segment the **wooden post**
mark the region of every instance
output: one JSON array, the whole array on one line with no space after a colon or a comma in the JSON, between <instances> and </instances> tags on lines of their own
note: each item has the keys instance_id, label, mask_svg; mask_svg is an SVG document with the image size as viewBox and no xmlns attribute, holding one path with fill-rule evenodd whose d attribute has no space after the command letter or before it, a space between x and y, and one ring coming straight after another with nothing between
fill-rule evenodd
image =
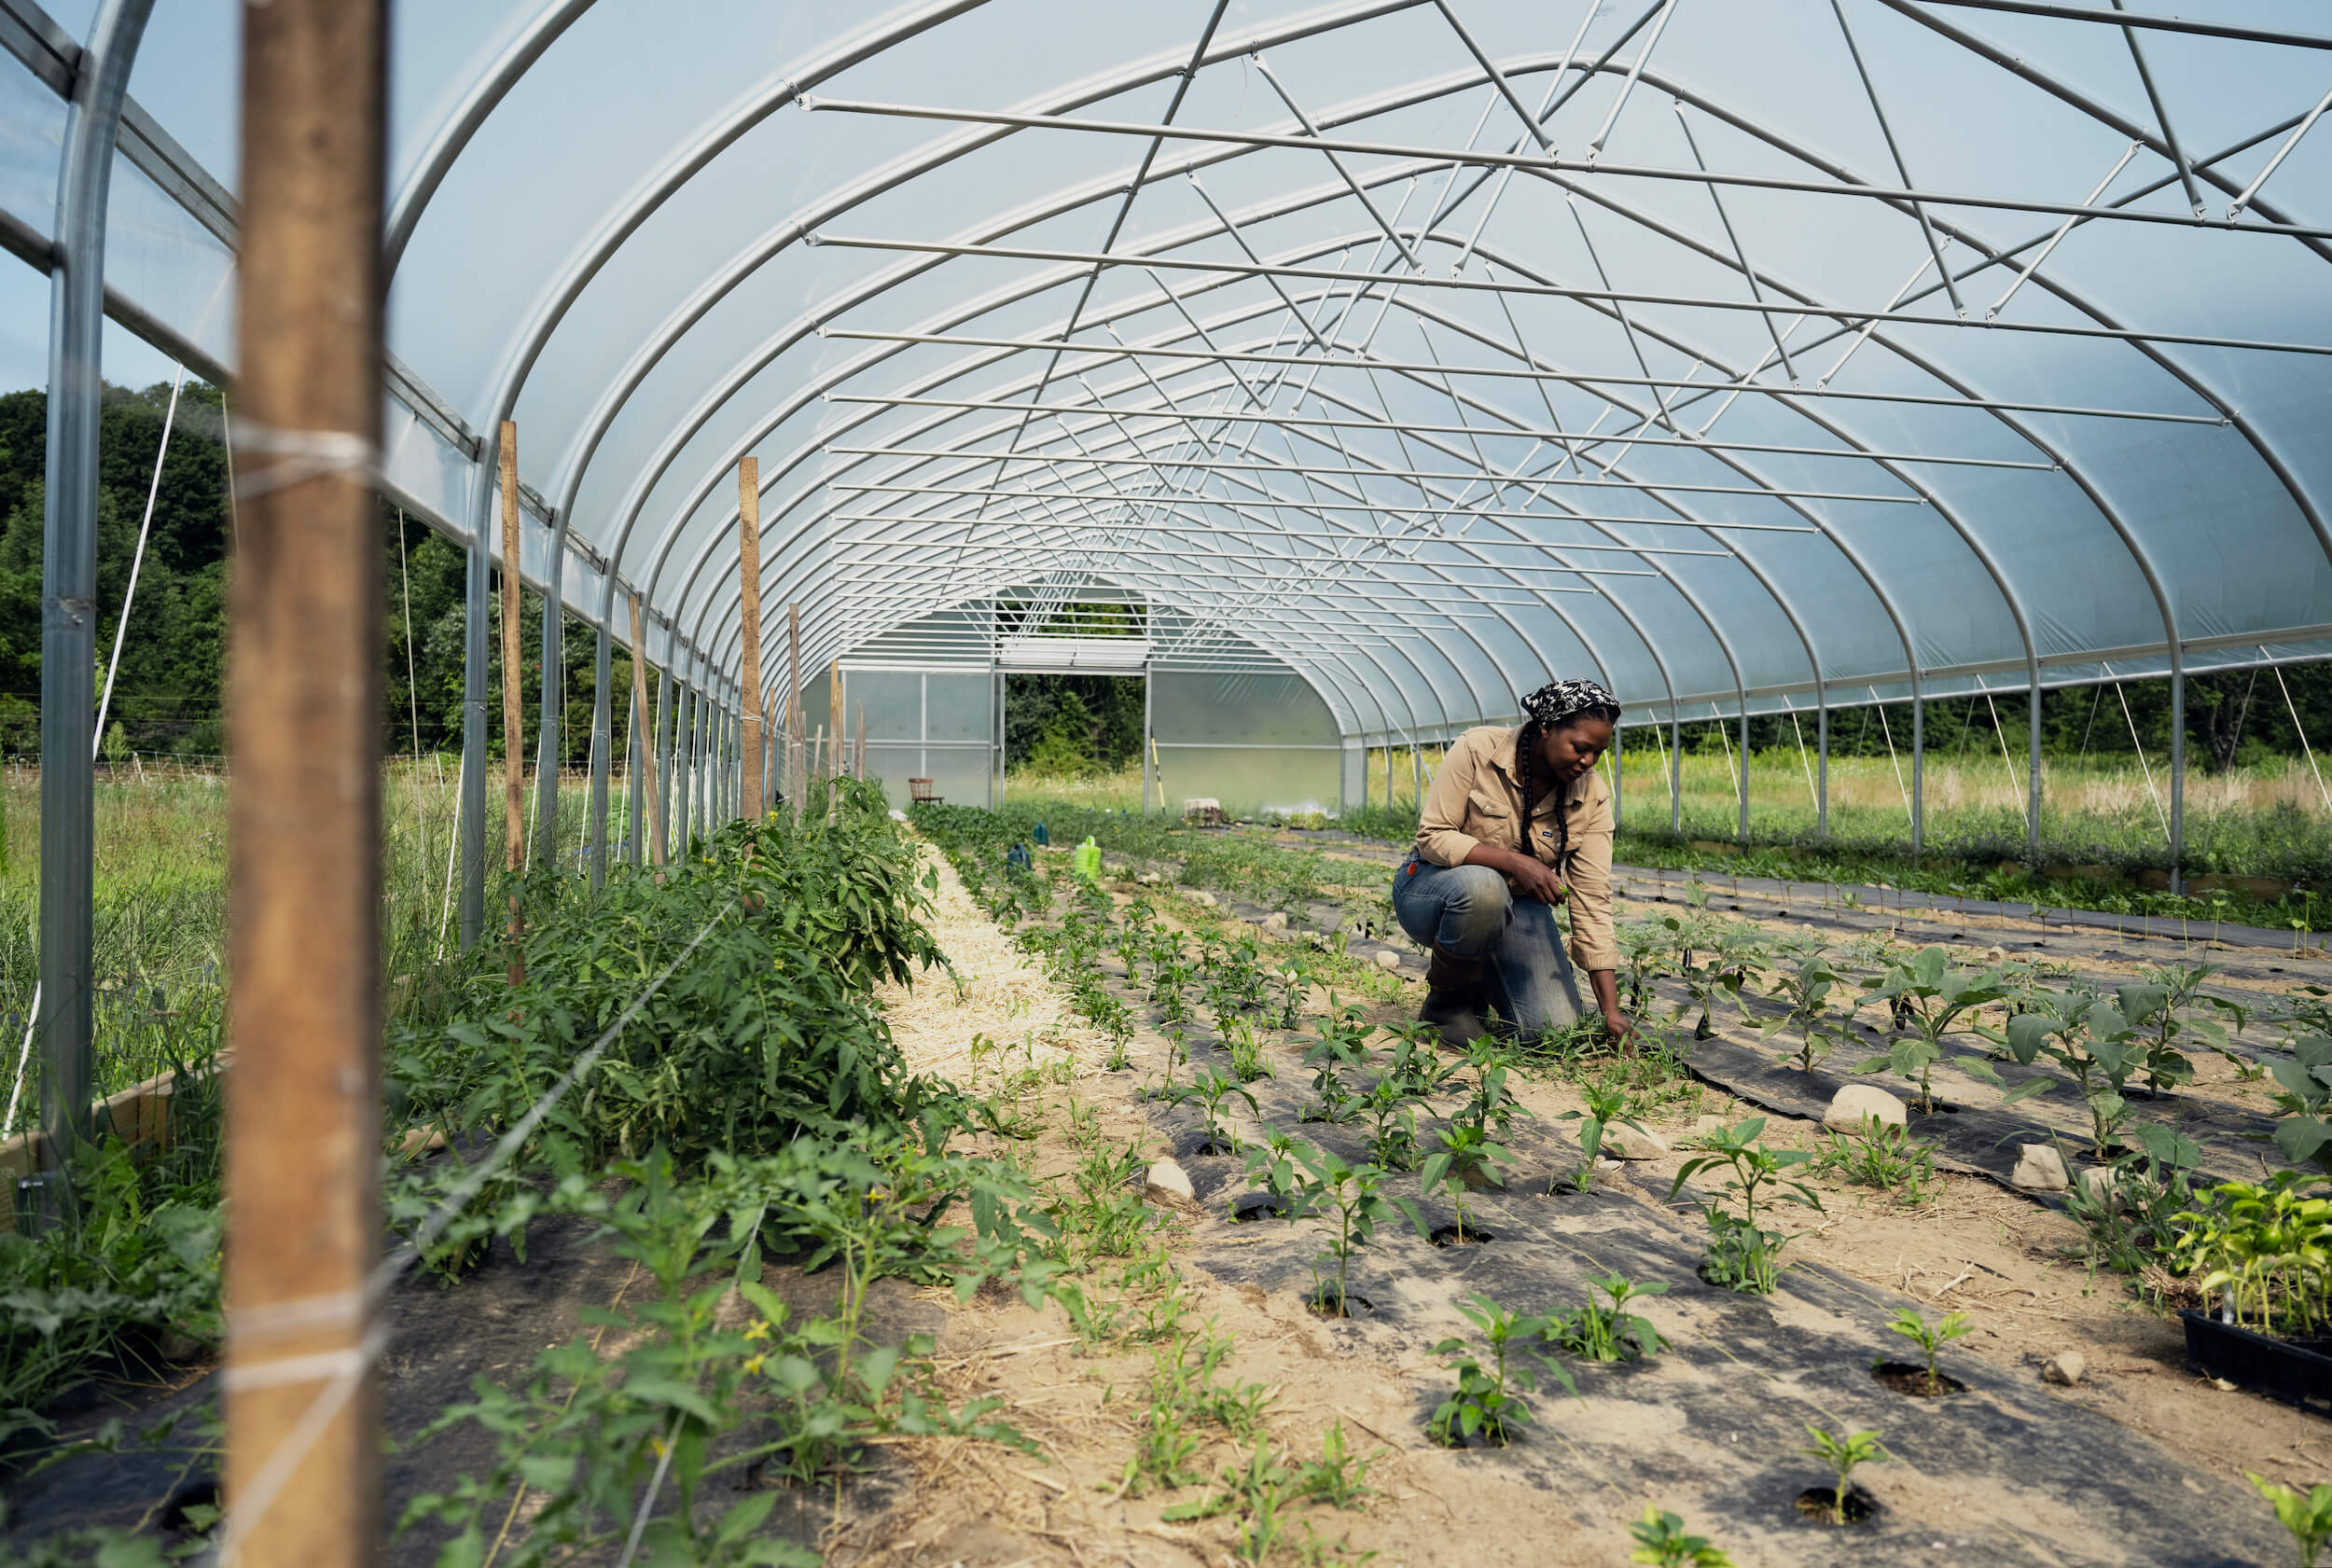
<instances>
[{"instance_id":1,"label":"wooden post","mask_svg":"<svg viewBox=\"0 0 2332 1568\"><path fill-rule=\"evenodd\" d=\"M856 704L855 722L855 741L854 748L853 769L854 776L863 781L867 776L866 740L866 725L863 701Z\"/></svg>"},{"instance_id":2,"label":"wooden post","mask_svg":"<svg viewBox=\"0 0 2332 1568\"><path fill-rule=\"evenodd\" d=\"M828 755L828 778L840 778L845 771L844 738L846 733L841 678L838 659L829 663L828 696L829 720L834 741Z\"/></svg>"},{"instance_id":3,"label":"wooden post","mask_svg":"<svg viewBox=\"0 0 2332 1568\"><path fill-rule=\"evenodd\" d=\"M787 610L788 628L787 711L790 717L786 732L788 761L785 784L798 821L801 813L801 799L807 782L806 752L803 742L798 603L789 603Z\"/></svg>"},{"instance_id":4,"label":"wooden post","mask_svg":"<svg viewBox=\"0 0 2332 1568\"><path fill-rule=\"evenodd\" d=\"M637 594L627 595L632 636L634 715L634 734L651 736L646 754L647 765L641 768L639 788L643 806L635 810L635 817L644 816L646 825L649 864L664 865L662 812L654 766L653 730L645 682L646 652L640 603ZM638 821L634 824L635 840L642 829Z\"/></svg>"},{"instance_id":5,"label":"wooden post","mask_svg":"<svg viewBox=\"0 0 2332 1568\"><path fill-rule=\"evenodd\" d=\"M758 822L766 806L763 769L763 703L760 678L760 589L758 561L759 509L757 457L747 454L739 464L739 499L740 602L743 623L741 647L741 697L743 723L741 753L740 815Z\"/></svg>"},{"instance_id":6,"label":"wooden post","mask_svg":"<svg viewBox=\"0 0 2332 1568\"><path fill-rule=\"evenodd\" d=\"M359 1568L377 1560L387 1533L381 1516L381 1422L372 1367L376 1306L366 1286L383 1247L380 1208L382 541L375 466L380 437L387 11L384 0L277 0L243 7L237 417L267 435L245 457L231 595L227 714L232 751L229 954L235 1069L227 1101L225 1498L221 1560L243 1568Z\"/></svg>"},{"instance_id":7,"label":"wooden post","mask_svg":"<svg viewBox=\"0 0 2332 1568\"><path fill-rule=\"evenodd\" d=\"M524 849L521 598L521 538L515 423L507 420L501 422L499 451L503 557L501 585L504 741L506 755L506 871L515 877L522 868ZM507 893L507 937L509 946L507 978L513 988L523 982L521 894L514 883Z\"/></svg>"}]
</instances>

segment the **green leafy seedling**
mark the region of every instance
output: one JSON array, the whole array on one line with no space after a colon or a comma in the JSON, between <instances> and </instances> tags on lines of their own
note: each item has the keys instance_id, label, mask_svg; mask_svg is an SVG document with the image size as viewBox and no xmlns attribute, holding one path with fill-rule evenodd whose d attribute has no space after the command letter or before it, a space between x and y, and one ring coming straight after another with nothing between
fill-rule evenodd
<instances>
[{"instance_id":1,"label":"green leafy seedling","mask_svg":"<svg viewBox=\"0 0 2332 1568\"><path fill-rule=\"evenodd\" d=\"M1847 1523L1845 1511L1852 1472L1864 1464L1886 1461L1892 1457L1880 1442L1877 1431L1856 1431L1840 1439L1820 1427L1807 1426L1813 1442L1800 1451L1828 1464L1836 1474L1832 1522L1840 1527Z\"/></svg>"},{"instance_id":2,"label":"green leafy seedling","mask_svg":"<svg viewBox=\"0 0 2332 1568\"><path fill-rule=\"evenodd\" d=\"M1627 1097L1624 1090L1615 1085L1583 1079L1579 1087L1588 1103L1586 1110L1562 1113L1556 1119L1579 1121L1582 1160L1570 1178L1575 1189L1583 1193L1591 1190L1597 1160L1605 1131L1612 1125L1622 1125L1642 1132L1642 1127L1626 1114Z\"/></svg>"},{"instance_id":3,"label":"green leafy seedling","mask_svg":"<svg viewBox=\"0 0 2332 1568\"><path fill-rule=\"evenodd\" d=\"M1642 1519L1629 1528L1637 1546L1630 1560L1633 1563L1653 1565L1657 1568L1734 1568L1731 1558L1705 1537L1686 1533L1681 1516L1659 1509L1656 1505L1647 1505Z\"/></svg>"},{"instance_id":4,"label":"green leafy seedling","mask_svg":"<svg viewBox=\"0 0 2332 1568\"><path fill-rule=\"evenodd\" d=\"M1447 1189L1455 1206L1457 1241L1464 1242L1468 1214L1464 1194L1475 1184L1499 1179L1504 1168L1512 1162L1510 1151L1490 1141L1484 1128L1460 1123L1439 1131L1441 1147L1427 1157L1421 1173L1421 1185L1425 1192Z\"/></svg>"},{"instance_id":5,"label":"green leafy seedling","mask_svg":"<svg viewBox=\"0 0 2332 1568\"><path fill-rule=\"evenodd\" d=\"M1931 1394L1940 1392L1942 1386L1936 1367L1937 1352L1942 1345L1963 1337L1971 1331L1972 1324L1966 1311L1953 1311L1931 1325L1916 1309L1904 1308L1887 1325L1890 1330L1916 1343L1924 1356L1927 1388Z\"/></svg>"},{"instance_id":6,"label":"green leafy seedling","mask_svg":"<svg viewBox=\"0 0 2332 1568\"><path fill-rule=\"evenodd\" d=\"M2306 1492L2268 1480L2255 1473L2244 1472L2255 1488L2272 1507L2278 1519L2293 1538L2299 1568L2316 1568L2327 1543L2332 1543L2332 1484L2318 1484Z\"/></svg>"},{"instance_id":7,"label":"green leafy seedling","mask_svg":"<svg viewBox=\"0 0 2332 1568\"><path fill-rule=\"evenodd\" d=\"M1930 1078L1932 1067L1941 1058L1944 1039L1964 1016L2007 994L2000 975L1951 970L1944 949L1930 946L1909 963L1895 964L1867 987L1864 1001L1883 1001L1913 1033L1894 1042L1886 1055L1868 1059L1853 1068L1858 1073L1888 1068L1917 1084L1923 1111L1934 1110ZM1975 1075L1997 1083L1998 1075L1979 1058L1964 1058L1956 1063Z\"/></svg>"}]
</instances>

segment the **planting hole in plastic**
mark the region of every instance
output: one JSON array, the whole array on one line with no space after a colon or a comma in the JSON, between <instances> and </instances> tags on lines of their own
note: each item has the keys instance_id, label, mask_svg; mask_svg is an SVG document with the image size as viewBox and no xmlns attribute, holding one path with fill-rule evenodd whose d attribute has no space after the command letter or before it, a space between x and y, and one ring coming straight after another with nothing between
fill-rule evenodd
<instances>
[{"instance_id":1,"label":"planting hole in plastic","mask_svg":"<svg viewBox=\"0 0 2332 1568\"><path fill-rule=\"evenodd\" d=\"M1440 1227L1430 1232L1428 1239L1434 1246L1472 1245L1492 1242L1496 1239L1494 1234L1478 1227L1468 1227L1462 1231L1453 1224Z\"/></svg>"},{"instance_id":2,"label":"planting hole in plastic","mask_svg":"<svg viewBox=\"0 0 2332 1568\"><path fill-rule=\"evenodd\" d=\"M1916 1397L1943 1397L1966 1392L1966 1384L1947 1374L1937 1373L1931 1375L1924 1365L1883 1360L1873 1367L1872 1375L1881 1384L1894 1392Z\"/></svg>"},{"instance_id":3,"label":"planting hole in plastic","mask_svg":"<svg viewBox=\"0 0 2332 1568\"><path fill-rule=\"evenodd\" d=\"M1838 1519L1837 1490L1829 1486L1816 1486L1800 1492L1794 1501L1798 1512L1812 1521L1826 1525L1836 1525ZM1846 1489L1843 1507L1844 1522L1850 1526L1866 1522L1878 1512L1876 1500L1860 1487L1851 1485Z\"/></svg>"}]
</instances>

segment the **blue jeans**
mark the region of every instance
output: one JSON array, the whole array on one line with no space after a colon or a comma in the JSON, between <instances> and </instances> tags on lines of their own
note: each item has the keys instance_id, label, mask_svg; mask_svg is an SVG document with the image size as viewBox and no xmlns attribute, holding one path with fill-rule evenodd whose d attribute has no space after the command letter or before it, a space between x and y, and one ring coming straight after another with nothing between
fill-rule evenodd
<instances>
[{"instance_id":1,"label":"blue jeans","mask_svg":"<svg viewBox=\"0 0 2332 1568\"><path fill-rule=\"evenodd\" d=\"M1583 1013L1575 975L1553 906L1513 896L1502 874L1482 866L1437 867L1412 853L1395 874L1393 899L1396 920L1410 938L1457 959L1487 959L1485 981L1491 1006L1525 1038L1575 1022Z\"/></svg>"}]
</instances>

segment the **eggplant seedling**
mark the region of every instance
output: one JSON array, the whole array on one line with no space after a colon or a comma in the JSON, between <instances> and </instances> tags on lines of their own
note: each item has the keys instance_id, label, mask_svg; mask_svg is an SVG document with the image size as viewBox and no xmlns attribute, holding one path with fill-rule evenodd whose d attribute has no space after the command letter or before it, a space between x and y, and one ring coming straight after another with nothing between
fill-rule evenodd
<instances>
[{"instance_id":1,"label":"eggplant seedling","mask_svg":"<svg viewBox=\"0 0 2332 1568\"><path fill-rule=\"evenodd\" d=\"M1851 1473L1864 1464L1886 1461L1892 1457L1880 1442L1877 1431L1857 1431L1840 1438L1819 1427L1808 1425L1812 1443L1800 1451L1828 1464L1837 1475L1832 1496L1831 1523L1842 1527L1848 1522L1847 1510Z\"/></svg>"},{"instance_id":2,"label":"eggplant seedling","mask_svg":"<svg viewBox=\"0 0 2332 1568\"><path fill-rule=\"evenodd\" d=\"M1950 1312L1931 1325L1916 1309L1905 1308L1887 1324L1889 1329L1919 1345L1924 1356L1926 1387L1930 1394L1942 1393L1945 1386L1936 1367L1937 1353L1942 1345L1963 1337L1971 1331L1972 1324L1967 1313L1961 1311Z\"/></svg>"},{"instance_id":3,"label":"eggplant seedling","mask_svg":"<svg viewBox=\"0 0 2332 1568\"><path fill-rule=\"evenodd\" d=\"M1943 1038L1966 1014L2006 994L1999 975L1950 970L1944 949L1930 946L1909 964L1896 964L1866 987L1865 999L1888 1003L1898 1024L1913 1033L1893 1042L1888 1053L1855 1064L1854 1073L1888 1068L1917 1084L1922 1111L1933 1112L1935 1104L1930 1079L1932 1066L1941 1058ZM1977 1076L1997 1084L1999 1075L1980 1058L1967 1057L1954 1063ZM2010 1094L2019 1099L2040 1090L2021 1085Z\"/></svg>"},{"instance_id":4,"label":"eggplant seedling","mask_svg":"<svg viewBox=\"0 0 2332 1568\"><path fill-rule=\"evenodd\" d=\"M2076 992L2062 993L2034 992L2026 998L2027 1010L2008 1019L2002 1038L2015 1061L2027 1066L2043 1055L2058 1064L2074 1082L2090 1117L2092 1146L2099 1159L2107 1157L2118 1131L2131 1113L2120 1090L2145 1062L2145 1047L2114 1006L2090 993ZM2019 1099L2042 1091L2051 1081L2038 1076L2012 1091Z\"/></svg>"}]
</instances>

